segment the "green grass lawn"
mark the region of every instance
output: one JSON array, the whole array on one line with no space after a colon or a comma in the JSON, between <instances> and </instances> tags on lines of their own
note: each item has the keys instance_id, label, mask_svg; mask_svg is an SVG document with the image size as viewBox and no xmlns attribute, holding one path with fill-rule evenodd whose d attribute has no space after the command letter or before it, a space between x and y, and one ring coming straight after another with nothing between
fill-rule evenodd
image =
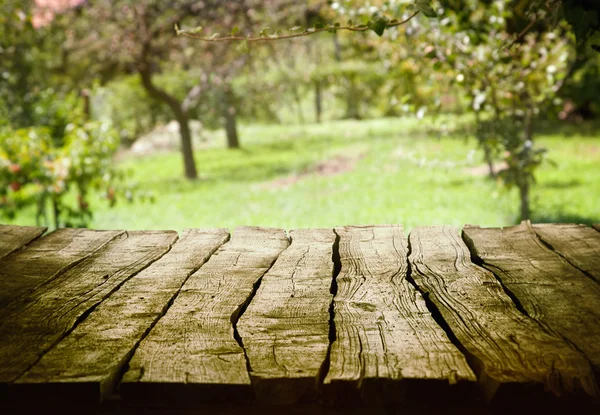
<instances>
[{"instance_id":1,"label":"green grass lawn","mask_svg":"<svg viewBox=\"0 0 600 415\"><path fill-rule=\"evenodd\" d=\"M201 179L192 183L182 178L182 161L179 153L156 154L140 158L129 157L122 162L123 167L130 169L141 190L151 190L156 197L155 203L121 202L111 210L102 202L94 201L96 211L91 227L109 229L182 229L188 227L234 227L240 225L256 225L288 228L329 227L337 225L399 223L409 229L416 226L445 224L459 226L467 223L488 226L512 225L518 220L518 201L516 190L508 191L485 176L480 152L475 150L475 142L462 136L426 133L431 122L389 118L364 121L340 121L317 125L262 126L258 125L240 127L242 150L229 150L217 147L195 152ZM590 132L585 134L561 135L538 135L537 142L549 149L550 157L557 165L546 164L540 169L532 196L535 222L600 222L600 139ZM24 214L15 223L31 224L34 219Z\"/></svg>"}]
</instances>

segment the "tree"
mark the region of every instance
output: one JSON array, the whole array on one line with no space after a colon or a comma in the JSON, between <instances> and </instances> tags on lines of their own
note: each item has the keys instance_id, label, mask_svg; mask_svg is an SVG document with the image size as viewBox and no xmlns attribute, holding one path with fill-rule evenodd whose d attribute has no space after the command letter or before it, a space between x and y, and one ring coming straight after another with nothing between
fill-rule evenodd
<instances>
[{"instance_id":1,"label":"tree","mask_svg":"<svg viewBox=\"0 0 600 415\"><path fill-rule=\"evenodd\" d=\"M456 14L448 14L443 23L427 29L417 31L413 37L423 36L418 43L423 45L422 64L429 60L438 71L445 74L452 81L467 103L466 109L475 116L476 124L475 135L490 168L490 176L496 177L492 162L493 155L500 155L507 167L497 174L507 187L516 186L520 192L520 219L529 219L531 214L530 201L530 188L534 180L535 169L544 161L545 149L536 147L534 138L535 132L535 121L539 114L557 104L556 94L563 84L574 59L573 46L559 31L531 32L525 34L511 44L510 35L507 31L506 21L514 16L501 1L493 4L484 8L473 5L479 11L478 18L470 18L470 28L460 21Z\"/></svg>"},{"instance_id":2,"label":"tree","mask_svg":"<svg viewBox=\"0 0 600 415\"><path fill-rule=\"evenodd\" d=\"M110 79L121 73L137 73L143 87L151 98L167 106L179 126L185 178L194 179L198 177L189 122L191 113L216 79L223 80L228 74L223 74L222 69L240 66L235 63L244 59L236 54L229 54L229 45L210 45L200 48L187 42L174 41L173 28L175 24L191 18L218 21L227 26L249 24L247 13L252 2L246 1L233 2L185 0L162 2L151 0L94 0L71 14L73 33L71 60L90 59L89 72ZM181 96L157 83L156 74L175 69L187 70L192 67L199 73L197 83ZM229 131L233 131L234 125L232 118L235 114L230 102L223 114ZM102 21L103 25L96 25L96 21Z\"/></svg>"}]
</instances>

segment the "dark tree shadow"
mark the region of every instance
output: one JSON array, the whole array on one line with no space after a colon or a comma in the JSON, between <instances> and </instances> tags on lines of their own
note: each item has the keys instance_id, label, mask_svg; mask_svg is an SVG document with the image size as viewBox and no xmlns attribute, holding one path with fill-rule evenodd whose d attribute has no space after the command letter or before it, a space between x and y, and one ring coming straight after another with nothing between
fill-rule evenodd
<instances>
[{"instance_id":1,"label":"dark tree shadow","mask_svg":"<svg viewBox=\"0 0 600 415\"><path fill-rule=\"evenodd\" d=\"M572 179L568 181L552 180L538 183L538 187L542 188L553 189L564 189L578 187L584 184L580 179Z\"/></svg>"},{"instance_id":2,"label":"dark tree shadow","mask_svg":"<svg viewBox=\"0 0 600 415\"><path fill-rule=\"evenodd\" d=\"M593 217L589 216L583 216L566 212L560 211L555 212L535 212L532 214L531 223L569 223L591 225L596 223L600 223L600 216Z\"/></svg>"}]
</instances>

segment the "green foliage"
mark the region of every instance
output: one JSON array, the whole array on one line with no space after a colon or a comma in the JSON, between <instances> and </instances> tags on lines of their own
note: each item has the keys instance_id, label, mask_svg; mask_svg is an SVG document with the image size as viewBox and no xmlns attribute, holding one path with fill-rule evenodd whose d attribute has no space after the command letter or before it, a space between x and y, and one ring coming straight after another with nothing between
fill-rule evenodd
<instances>
[{"instance_id":1,"label":"green foliage","mask_svg":"<svg viewBox=\"0 0 600 415\"><path fill-rule=\"evenodd\" d=\"M115 205L117 195L126 190L122 186L123 174L113 166L112 157L118 146L118 136L108 123L96 121L86 121L79 102L73 94L62 98L49 95L46 100L47 106L42 108L40 101L36 110L40 126L16 129L6 127L0 128L0 197L1 215L13 219L18 212L30 206L35 206L37 223L49 223L48 209L52 210L55 227L64 226L86 226L92 218L92 210L87 197L92 192L102 192L110 205Z\"/></svg>"},{"instance_id":2,"label":"green foliage","mask_svg":"<svg viewBox=\"0 0 600 415\"><path fill-rule=\"evenodd\" d=\"M34 28L32 18L31 8L33 1L14 1L2 0L0 5L0 126L7 125L22 127L34 124L36 103L55 77L56 68L60 66L61 49L64 38L64 32L50 27L44 27Z\"/></svg>"},{"instance_id":3,"label":"green foliage","mask_svg":"<svg viewBox=\"0 0 600 415\"><path fill-rule=\"evenodd\" d=\"M562 0L562 8L560 8L564 16L565 20L569 23L576 38L577 44L580 48L584 48L589 45L595 52L600 52L600 9L597 1L567 0Z\"/></svg>"}]
</instances>

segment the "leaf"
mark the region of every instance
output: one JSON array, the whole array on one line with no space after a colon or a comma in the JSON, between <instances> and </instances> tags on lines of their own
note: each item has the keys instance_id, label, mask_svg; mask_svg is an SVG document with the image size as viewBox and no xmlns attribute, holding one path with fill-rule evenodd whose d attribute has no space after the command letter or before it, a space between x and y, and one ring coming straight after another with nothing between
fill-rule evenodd
<instances>
[{"instance_id":1,"label":"leaf","mask_svg":"<svg viewBox=\"0 0 600 415\"><path fill-rule=\"evenodd\" d=\"M387 26L388 20L383 16L375 16L374 18L367 23L367 27L373 31L379 36L382 36Z\"/></svg>"},{"instance_id":2,"label":"leaf","mask_svg":"<svg viewBox=\"0 0 600 415\"><path fill-rule=\"evenodd\" d=\"M210 37L209 39L213 40L219 37L219 33L213 33Z\"/></svg>"},{"instance_id":3,"label":"leaf","mask_svg":"<svg viewBox=\"0 0 600 415\"><path fill-rule=\"evenodd\" d=\"M347 21L347 26L351 26L349 27L353 26L354 23L353 20L351 20L351 19Z\"/></svg>"},{"instance_id":4,"label":"leaf","mask_svg":"<svg viewBox=\"0 0 600 415\"><path fill-rule=\"evenodd\" d=\"M235 26L234 26L231 31L231 36L235 36L239 31L240 30L239 27Z\"/></svg>"},{"instance_id":5,"label":"leaf","mask_svg":"<svg viewBox=\"0 0 600 415\"><path fill-rule=\"evenodd\" d=\"M191 34L195 34L200 33L203 29L202 25L197 27L189 30L184 31L187 33Z\"/></svg>"},{"instance_id":6,"label":"leaf","mask_svg":"<svg viewBox=\"0 0 600 415\"><path fill-rule=\"evenodd\" d=\"M291 32L296 32L301 30L304 28L301 26L295 26L291 28L288 30Z\"/></svg>"},{"instance_id":7,"label":"leaf","mask_svg":"<svg viewBox=\"0 0 600 415\"><path fill-rule=\"evenodd\" d=\"M433 18L437 17L437 14L431 5L431 0L416 0L415 5L417 9L427 17Z\"/></svg>"},{"instance_id":8,"label":"leaf","mask_svg":"<svg viewBox=\"0 0 600 415\"><path fill-rule=\"evenodd\" d=\"M174 28L175 31L177 36L179 36L181 33L181 29L180 31L179 27L177 23L175 23Z\"/></svg>"},{"instance_id":9,"label":"leaf","mask_svg":"<svg viewBox=\"0 0 600 415\"><path fill-rule=\"evenodd\" d=\"M322 29L324 28L324 24L320 22L319 23L315 23L314 28L318 30L318 29Z\"/></svg>"}]
</instances>

